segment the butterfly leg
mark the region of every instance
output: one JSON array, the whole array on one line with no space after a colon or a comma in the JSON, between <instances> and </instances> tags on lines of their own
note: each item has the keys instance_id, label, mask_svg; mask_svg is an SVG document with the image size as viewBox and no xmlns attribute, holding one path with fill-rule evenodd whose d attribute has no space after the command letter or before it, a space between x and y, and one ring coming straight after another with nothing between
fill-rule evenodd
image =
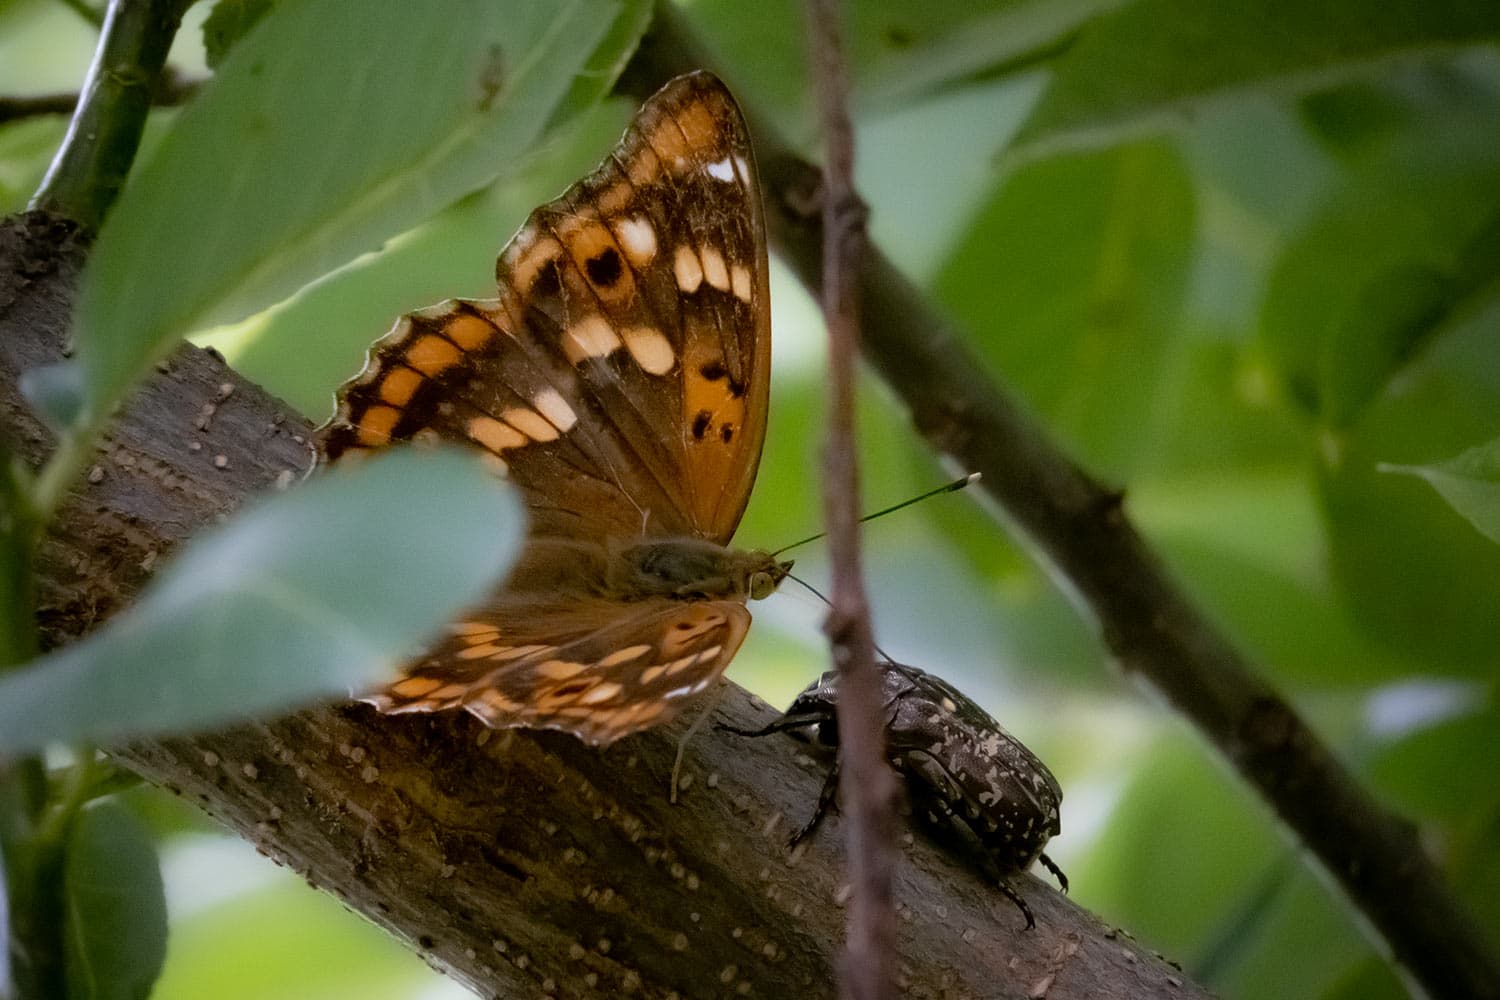
<instances>
[{"instance_id":1,"label":"butterfly leg","mask_svg":"<svg viewBox=\"0 0 1500 1000\"><path fill-rule=\"evenodd\" d=\"M679 740L670 779L669 801L674 805L678 800L679 778L688 743L711 715L721 699L727 682L721 677L716 683L712 692L703 700L704 706L702 711Z\"/></svg>"}]
</instances>

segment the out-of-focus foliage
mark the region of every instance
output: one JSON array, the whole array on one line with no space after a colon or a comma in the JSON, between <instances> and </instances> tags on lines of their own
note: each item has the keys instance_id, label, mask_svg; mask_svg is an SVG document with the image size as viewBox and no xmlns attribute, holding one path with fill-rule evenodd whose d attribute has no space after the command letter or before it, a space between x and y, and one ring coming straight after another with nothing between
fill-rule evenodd
<instances>
[{"instance_id":1,"label":"out-of-focus foliage","mask_svg":"<svg viewBox=\"0 0 1500 1000\"><path fill-rule=\"evenodd\" d=\"M867 0L850 4L862 179L876 240L956 318L984 359L1091 471L1126 488L1128 509L1182 582L1380 795L1418 822L1461 894L1500 936L1500 801L1495 790L1495 686L1500 667L1500 550L1494 542L1494 466L1479 449L1500 434L1500 6L1481 2L1086 0ZM868 526L868 564L883 646L965 688L1045 758L1064 784L1063 835L1048 850L1071 873L1074 898L1184 964L1188 974L1232 998L1400 997L1396 980L1344 907L1279 834L1265 809L1159 706L1113 674L1086 619L973 500L959 495ZM504 182L449 205L383 248L216 338L233 363L318 420L328 415L332 389L399 312L454 295L485 295L494 255L527 213L602 156L630 109L613 101L551 133ZM419 995L420 964L391 949L376 957L335 908L246 876L213 902L191 902L187 841L164 832L174 926L160 995L240 998L317 997ZM805 295L777 273L772 433L741 541L775 547L817 527L821 330ZM701 0L687 8L733 87L799 141L811 139L803 12L796 0ZM44 0L0 4L0 94L74 87L87 59L88 33ZM823 669L816 602L793 587L764 605L731 675L776 703ZM872 506L902 498L944 477L883 388L872 384L861 403L867 497ZM16 208L61 133L56 121L0 125L0 200ZM53 46L52 60L6 58L30 44ZM820 583L820 552L799 551L799 568ZM243 961L204 960L232 943Z\"/></svg>"}]
</instances>

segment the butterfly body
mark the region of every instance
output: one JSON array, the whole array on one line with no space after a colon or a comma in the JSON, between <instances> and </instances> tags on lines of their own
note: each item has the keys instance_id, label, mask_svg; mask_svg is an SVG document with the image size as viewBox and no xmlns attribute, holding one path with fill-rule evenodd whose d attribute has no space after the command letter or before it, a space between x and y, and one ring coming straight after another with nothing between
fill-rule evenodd
<instances>
[{"instance_id":1,"label":"butterfly body","mask_svg":"<svg viewBox=\"0 0 1500 1000\"><path fill-rule=\"evenodd\" d=\"M769 302L764 223L750 143L742 114L724 85L706 73L676 78L645 104L624 137L597 170L536 211L498 256L495 301L449 301L408 315L372 347L365 369L339 391L336 415L319 436L324 460L338 463L401 441L462 443L518 488L529 514L528 542L503 586L408 665L402 678L366 699L389 713L465 708L493 726L554 727L599 745L664 721L721 675L749 628L748 600L768 595L791 567L768 554L729 546L752 487L765 433L770 363Z\"/></svg>"}]
</instances>

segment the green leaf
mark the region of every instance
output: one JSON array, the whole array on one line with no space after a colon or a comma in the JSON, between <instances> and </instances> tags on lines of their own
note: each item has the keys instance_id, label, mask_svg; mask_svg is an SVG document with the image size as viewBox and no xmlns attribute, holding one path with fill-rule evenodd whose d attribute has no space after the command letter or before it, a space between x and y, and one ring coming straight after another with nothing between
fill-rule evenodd
<instances>
[{"instance_id":1,"label":"green leaf","mask_svg":"<svg viewBox=\"0 0 1500 1000\"><path fill-rule=\"evenodd\" d=\"M1410 465L1382 464L1379 471L1410 474L1425 479L1455 510L1466 518L1482 533L1492 541L1500 543L1500 438L1474 447L1446 461L1430 465Z\"/></svg>"},{"instance_id":2,"label":"green leaf","mask_svg":"<svg viewBox=\"0 0 1500 1000\"><path fill-rule=\"evenodd\" d=\"M1500 724L1500 709L1483 705L1484 694L1476 687L1469 690L1449 689L1453 707L1467 706L1470 710L1419 728L1378 751L1367 768L1381 794L1408 816L1447 828L1450 834L1469 834L1464 828L1474 817L1494 816L1500 804L1500 789L1492 779L1500 762L1500 742L1494 738Z\"/></svg>"},{"instance_id":3,"label":"green leaf","mask_svg":"<svg viewBox=\"0 0 1500 1000\"><path fill-rule=\"evenodd\" d=\"M321 280L286 303L244 324L248 333L225 331L225 336L212 338L236 370L319 420L332 412L334 387L358 371L373 338L390 328L398 314L451 297L489 297L495 294L494 261L506 235L516 231L530 211L594 167L619 136L628 121L623 102L610 102L556 131L530 155L525 170L479 194L463 199L392 243L381 253L368 255ZM318 330L318 337L308 338L307 330Z\"/></svg>"},{"instance_id":4,"label":"green leaf","mask_svg":"<svg viewBox=\"0 0 1500 1000\"><path fill-rule=\"evenodd\" d=\"M1493 377L1500 368L1500 340L1493 317L1435 345L1400 379L1399 390L1383 394L1365 408L1348 432L1328 432L1322 439L1319 487L1328 542L1329 567L1358 626L1372 642L1409 657L1414 673L1495 677L1500 630L1500 549L1477 538L1474 526L1457 515L1440 496L1425 487L1379 471L1386 464L1423 465L1434 455L1453 455L1474 441L1500 436L1500 386Z\"/></svg>"},{"instance_id":5,"label":"green leaf","mask_svg":"<svg viewBox=\"0 0 1500 1000\"><path fill-rule=\"evenodd\" d=\"M212 69L218 68L231 50L275 5L276 0L217 0L202 26L203 44L207 66Z\"/></svg>"},{"instance_id":6,"label":"green leaf","mask_svg":"<svg viewBox=\"0 0 1500 1000\"><path fill-rule=\"evenodd\" d=\"M329 893L308 891L305 883L277 870L265 887L244 891L206 908L200 904L172 926L171 948L152 1000L413 1000L419 997L449 996L439 976L393 936L349 911ZM238 860L234 852L219 850L230 862Z\"/></svg>"},{"instance_id":7,"label":"green leaf","mask_svg":"<svg viewBox=\"0 0 1500 1000\"><path fill-rule=\"evenodd\" d=\"M982 353L1091 464L1118 478L1127 476L1156 448L1158 422L1171 415L1169 404L1176 394L1181 348L1177 321L1190 274L1196 208L1182 160L1168 145L1153 143L1033 164L1009 177L974 221L969 233L956 247L938 283L939 294L973 334Z\"/></svg>"},{"instance_id":8,"label":"green leaf","mask_svg":"<svg viewBox=\"0 0 1500 1000\"><path fill-rule=\"evenodd\" d=\"M353 4L338 0L280 4L231 53L220 71L137 172L100 234L79 294L80 345L92 420L100 420L149 364L190 329L239 319L279 300L487 182L532 146L623 10L612 0L570 0L555 5L487 0L438 0L421 4Z\"/></svg>"},{"instance_id":9,"label":"green leaf","mask_svg":"<svg viewBox=\"0 0 1500 1000\"><path fill-rule=\"evenodd\" d=\"M1056 63L1052 86L1016 139L1013 155L1027 160L1067 149L1091 148L1190 122L1218 106L1273 90L1285 93L1304 92L1375 73L1382 62L1435 56L1445 49L1492 44L1500 34L1500 5L1462 0L1324 0L1315 4L1292 0L1142 0L1094 20Z\"/></svg>"},{"instance_id":10,"label":"green leaf","mask_svg":"<svg viewBox=\"0 0 1500 1000\"><path fill-rule=\"evenodd\" d=\"M0 679L0 752L35 748L54 740L106 742L134 735L199 728L225 720L283 710L319 697L344 696L389 677L439 626L500 581L523 534L521 512L509 489L466 453L401 451L319 479L248 511L189 545L153 583L135 606L92 635Z\"/></svg>"},{"instance_id":11,"label":"green leaf","mask_svg":"<svg viewBox=\"0 0 1500 1000\"><path fill-rule=\"evenodd\" d=\"M70 831L64 860L64 880L67 1000L146 1000L161 969L166 953L167 917L163 886L154 845L146 828L124 808L105 799L81 811Z\"/></svg>"},{"instance_id":12,"label":"green leaf","mask_svg":"<svg viewBox=\"0 0 1500 1000\"><path fill-rule=\"evenodd\" d=\"M1500 299L1500 149L1487 138L1500 111L1500 77L1492 62L1455 60L1447 64L1406 67L1388 74L1376 85L1342 88L1303 103L1322 138L1340 155L1341 182L1280 252L1268 283L1258 334L1289 396L1316 420L1319 430L1351 428L1387 391L1396 391L1441 343Z\"/></svg>"},{"instance_id":13,"label":"green leaf","mask_svg":"<svg viewBox=\"0 0 1500 1000\"><path fill-rule=\"evenodd\" d=\"M1118 6L1123 0L923 0L865 0L847 5L846 46L858 112L889 111L983 79L991 81L1060 44L1098 12ZM691 11L692 28L708 40L726 79L755 96L756 110L769 115L787 134L807 135L815 122L810 95L807 50L802 27L805 13L799 0L760 0L755 4L732 0L694 0ZM994 119L975 119L970 128L982 131L995 127Z\"/></svg>"},{"instance_id":14,"label":"green leaf","mask_svg":"<svg viewBox=\"0 0 1500 1000\"><path fill-rule=\"evenodd\" d=\"M82 373L76 362L69 360L28 369L20 374L19 387L23 397L36 413L53 431L59 432L73 425L83 405Z\"/></svg>"}]
</instances>

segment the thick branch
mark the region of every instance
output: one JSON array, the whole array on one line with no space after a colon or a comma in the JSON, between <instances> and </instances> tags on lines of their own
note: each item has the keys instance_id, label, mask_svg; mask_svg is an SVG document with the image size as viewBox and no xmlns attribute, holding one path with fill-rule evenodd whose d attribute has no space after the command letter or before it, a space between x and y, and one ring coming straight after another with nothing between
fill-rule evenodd
<instances>
[{"instance_id":1,"label":"thick branch","mask_svg":"<svg viewBox=\"0 0 1500 1000\"><path fill-rule=\"evenodd\" d=\"M648 996L828 996L843 914L838 838L822 835L804 852L786 854L784 840L811 810L822 776L789 738L751 740L712 731L696 738L690 751L682 806L670 806L665 792L680 725L654 731L600 752L559 734L495 734L462 715L387 718L361 708L334 708L195 737L139 743L120 752L141 773L195 801L277 860L420 949L432 963L485 995L615 995L634 988ZM42 556L44 618L49 640L59 642L89 629L125 604L164 554L195 530L309 461L304 420L203 352L184 347L123 412L83 494L71 503ZM1175 972L1032 878L1018 886L1038 915L1039 930L1021 933L1014 911L999 892L919 839L910 846L895 892L904 916L897 967L911 997L1178 997L1203 995ZM81 250L69 225L35 213L0 228L0 419L32 462L48 448L48 438L15 392L18 371L59 357ZM733 688L718 717L741 726L763 725L770 713Z\"/></svg>"},{"instance_id":2,"label":"thick branch","mask_svg":"<svg viewBox=\"0 0 1500 1000\"><path fill-rule=\"evenodd\" d=\"M983 473L983 486L1087 604L1121 668L1144 677L1209 740L1323 864L1401 964L1435 997L1500 998L1500 959L1423 847L1413 824L1379 805L1300 717L1174 583L1124 514L1121 494L1103 488L1075 465L989 374L962 334L873 246L864 256L860 284L865 357L908 406L917 431L961 469ZM819 175L750 110L774 244L810 290L821 287ZM648 90L686 68L710 64L670 4L662 4L652 33L628 71L632 88Z\"/></svg>"}]
</instances>

